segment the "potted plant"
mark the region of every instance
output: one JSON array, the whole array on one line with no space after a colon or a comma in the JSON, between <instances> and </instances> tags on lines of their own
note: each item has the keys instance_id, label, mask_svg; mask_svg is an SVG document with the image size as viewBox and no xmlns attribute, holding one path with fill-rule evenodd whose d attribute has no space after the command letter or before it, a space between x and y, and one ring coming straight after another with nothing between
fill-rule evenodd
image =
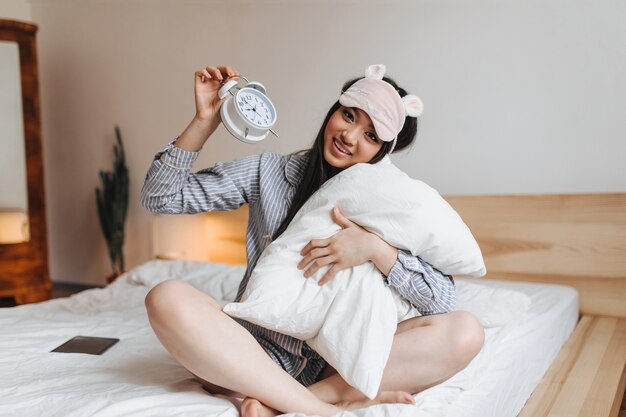
<instances>
[{"instance_id":1,"label":"potted plant","mask_svg":"<svg viewBox=\"0 0 626 417\"><path fill-rule=\"evenodd\" d=\"M98 214L101 229L107 244L112 269L112 273L107 279L108 284L124 272L124 258L123 251L125 222L127 214L129 194L129 177L128 168L125 161L125 155L119 127L115 126L116 143L113 148L114 152L113 171L99 170L101 187L95 189Z\"/></svg>"}]
</instances>

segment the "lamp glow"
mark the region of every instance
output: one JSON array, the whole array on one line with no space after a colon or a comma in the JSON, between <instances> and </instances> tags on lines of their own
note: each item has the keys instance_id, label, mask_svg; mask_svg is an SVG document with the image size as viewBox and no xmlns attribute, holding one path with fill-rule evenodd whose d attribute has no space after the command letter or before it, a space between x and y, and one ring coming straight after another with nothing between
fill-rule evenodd
<instances>
[{"instance_id":1,"label":"lamp glow","mask_svg":"<svg viewBox=\"0 0 626 417\"><path fill-rule=\"evenodd\" d=\"M238 210L226 212L215 211L208 213L189 215L178 215L156 214L152 220L152 233L153 257L159 259L174 259L192 261L214 262L235 265L246 264L246 244L245 240L248 214L248 208L247 204Z\"/></svg>"},{"instance_id":2,"label":"lamp glow","mask_svg":"<svg viewBox=\"0 0 626 417\"><path fill-rule=\"evenodd\" d=\"M0 211L0 244L14 244L28 242L30 239L29 222L27 213L19 211Z\"/></svg>"}]
</instances>

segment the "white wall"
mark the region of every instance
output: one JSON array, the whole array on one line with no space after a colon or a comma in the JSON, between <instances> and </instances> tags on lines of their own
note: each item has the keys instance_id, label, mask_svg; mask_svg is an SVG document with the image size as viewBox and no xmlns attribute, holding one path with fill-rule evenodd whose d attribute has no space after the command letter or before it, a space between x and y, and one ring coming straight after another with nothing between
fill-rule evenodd
<instances>
[{"instance_id":1,"label":"white wall","mask_svg":"<svg viewBox=\"0 0 626 417\"><path fill-rule=\"evenodd\" d=\"M52 279L101 284L109 269L105 246L97 221L93 190L98 184L98 169L111 167L114 124L121 126L131 172L131 201L125 250L129 268L149 258L150 217L137 202L143 178L154 153L181 132L193 115L193 72L208 64L232 64L249 78L264 82L279 111L278 138L255 146L239 143L221 129L206 146L196 168L266 150L288 152L308 147L326 111L338 95L342 82L360 74L368 63L385 63L394 79L424 100L423 128L412 152L394 158L400 167L446 194L558 193L626 191L626 116L626 3L617 0L581 1L550 0L402 1L254 1L39 0L32 2L33 20L40 25L39 48L51 268Z\"/></svg>"}]
</instances>

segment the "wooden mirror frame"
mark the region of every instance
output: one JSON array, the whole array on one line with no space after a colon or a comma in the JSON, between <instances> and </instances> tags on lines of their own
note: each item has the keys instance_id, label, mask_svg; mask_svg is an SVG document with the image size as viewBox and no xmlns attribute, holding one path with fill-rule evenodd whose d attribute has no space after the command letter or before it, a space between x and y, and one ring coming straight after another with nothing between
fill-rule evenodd
<instances>
[{"instance_id":1,"label":"wooden mirror frame","mask_svg":"<svg viewBox=\"0 0 626 417\"><path fill-rule=\"evenodd\" d=\"M0 19L0 40L16 42L19 50L24 131L27 179L28 216L31 239L27 242L14 244L0 244L0 297L14 297L17 304L42 301L50 298L51 284L49 277L44 184L40 113L36 39L37 26L29 23Z\"/></svg>"}]
</instances>

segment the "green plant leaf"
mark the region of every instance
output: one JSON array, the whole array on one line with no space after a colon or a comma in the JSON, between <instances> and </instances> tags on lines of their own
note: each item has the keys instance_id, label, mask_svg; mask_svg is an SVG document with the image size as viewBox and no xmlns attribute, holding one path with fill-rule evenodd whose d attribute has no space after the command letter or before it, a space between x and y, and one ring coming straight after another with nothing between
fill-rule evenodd
<instances>
[{"instance_id":1,"label":"green plant leaf","mask_svg":"<svg viewBox=\"0 0 626 417\"><path fill-rule=\"evenodd\" d=\"M125 235L124 230L128 207L130 181L128 168L126 164L122 139L119 127L115 125L116 142L113 147L114 158L112 171L99 170L100 187L96 189L96 202L99 221L107 246L113 273L121 274L124 270L124 264L123 247Z\"/></svg>"}]
</instances>

